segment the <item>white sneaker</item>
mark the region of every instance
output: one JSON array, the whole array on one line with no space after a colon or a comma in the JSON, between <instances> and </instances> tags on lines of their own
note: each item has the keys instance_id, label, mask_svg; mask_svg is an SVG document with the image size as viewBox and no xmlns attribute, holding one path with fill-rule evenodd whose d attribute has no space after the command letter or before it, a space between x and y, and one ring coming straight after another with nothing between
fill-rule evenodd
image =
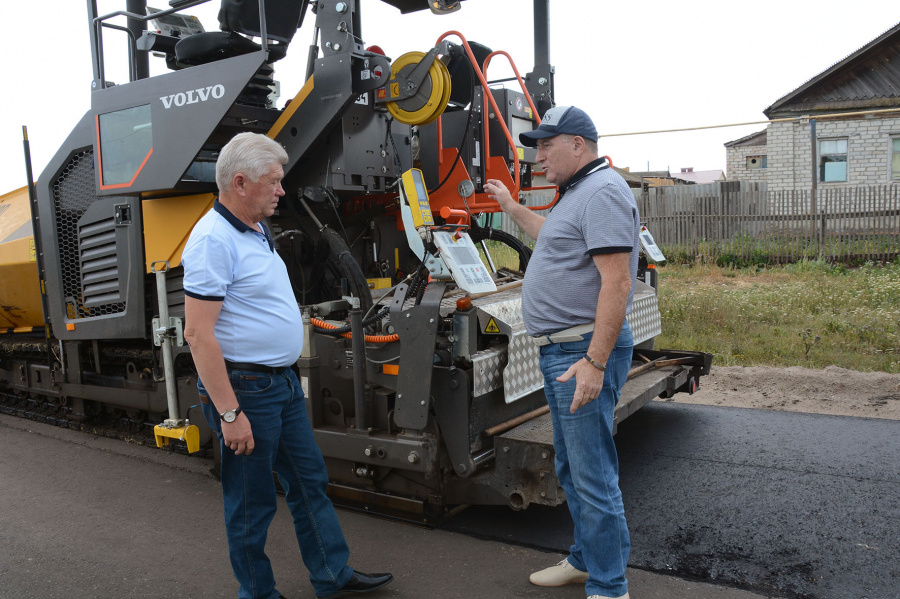
<instances>
[{"instance_id":1,"label":"white sneaker","mask_svg":"<svg viewBox=\"0 0 900 599\"><path fill-rule=\"evenodd\" d=\"M616 598L609 598L595 594L588 597L587 599L629 599L629 595L627 592L626 594Z\"/></svg>"},{"instance_id":2,"label":"white sneaker","mask_svg":"<svg viewBox=\"0 0 900 599\"><path fill-rule=\"evenodd\" d=\"M575 568L570 564L567 558L555 565L540 571L531 574L529 579L531 583L539 586L552 587L562 586L567 584L582 583L586 582L588 578L588 573Z\"/></svg>"}]
</instances>

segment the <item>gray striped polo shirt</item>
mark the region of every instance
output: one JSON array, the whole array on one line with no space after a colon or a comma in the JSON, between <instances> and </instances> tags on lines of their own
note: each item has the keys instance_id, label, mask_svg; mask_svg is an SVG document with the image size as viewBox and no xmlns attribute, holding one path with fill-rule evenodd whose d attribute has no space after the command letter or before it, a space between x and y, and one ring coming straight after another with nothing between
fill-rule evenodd
<instances>
[{"instance_id":1,"label":"gray striped polo shirt","mask_svg":"<svg viewBox=\"0 0 900 599\"><path fill-rule=\"evenodd\" d=\"M637 275L640 220L634 196L622 177L613 170L605 159L599 159L584 167L561 190L562 195L543 223L524 278L522 301L524 322L529 335L538 336L594 321L602 278L591 257L595 254L629 252L632 282ZM631 312L634 289L633 281L625 314Z\"/></svg>"}]
</instances>

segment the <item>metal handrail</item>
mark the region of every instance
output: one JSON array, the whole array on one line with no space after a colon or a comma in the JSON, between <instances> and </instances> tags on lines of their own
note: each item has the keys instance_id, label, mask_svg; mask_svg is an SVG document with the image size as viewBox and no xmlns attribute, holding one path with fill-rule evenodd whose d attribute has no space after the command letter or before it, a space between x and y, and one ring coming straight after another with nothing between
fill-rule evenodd
<instances>
[{"instance_id":1,"label":"metal handrail","mask_svg":"<svg viewBox=\"0 0 900 599\"><path fill-rule=\"evenodd\" d=\"M112 29L128 31L133 50L129 67L129 76L132 81L136 72L136 58L137 47L133 32L122 27L103 22L119 16L144 22L178 12L183 9L191 7L208 2L210 0L187 0L175 7L148 15L143 15L126 11L117 11L104 15L95 17L92 21L94 37L92 51L96 57L95 63L98 69L97 75L102 89L106 88L104 56L103 52L102 31L104 27ZM265 0L260 0L261 4Z\"/></svg>"},{"instance_id":2,"label":"metal handrail","mask_svg":"<svg viewBox=\"0 0 900 599\"><path fill-rule=\"evenodd\" d=\"M506 51L494 51L487 56L484 63L484 73L486 78L487 69L491 59L496 55L502 55L507 58L518 82L526 98L538 125L541 123L541 119L524 82L520 75L512 58ZM485 161L490 157L489 127L485 127ZM544 210L552 207L558 200L558 192L549 204L544 206L528 207L533 211ZM511 141L509 136L506 138L512 143L511 147L516 158L517 180L518 183L518 163L516 147ZM554 185L552 186L532 186L529 190L540 189L559 188ZM498 113L498 121L505 124L500 118ZM485 94L490 96L492 99L492 94ZM485 103L485 110L488 108Z\"/></svg>"},{"instance_id":3,"label":"metal handrail","mask_svg":"<svg viewBox=\"0 0 900 599\"><path fill-rule=\"evenodd\" d=\"M148 15L143 15L126 11L117 11L101 16L96 17L91 21L94 29L94 37L92 50L95 54L101 90L106 88L102 35L103 27L128 32L132 50L129 68L129 77L133 82L137 70L136 61L137 48L134 33L127 28L103 22L116 17L123 16L130 19L144 22L179 12L185 9L209 2L211 0L183 0L174 7ZM259 10L261 49L268 52L267 25L265 15L265 0L259 0Z\"/></svg>"},{"instance_id":4,"label":"metal handrail","mask_svg":"<svg viewBox=\"0 0 900 599\"><path fill-rule=\"evenodd\" d=\"M497 55L501 55L507 58L517 80L526 98L538 125L541 123L541 119L524 82L520 75L512 58L506 51L499 50L492 52L485 58L483 72L486 79L488 67L492 58ZM485 154L486 158L490 157L489 134L489 128L485 127ZM511 147L515 154L516 147L510 135L507 140L511 143ZM487 110L487 104L485 103L484 109ZM499 121L500 116L498 112L497 117Z\"/></svg>"},{"instance_id":5,"label":"metal handrail","mask_svg":"<svg viewBox=\"0 0 900 599\"><path fill-rule=\"evenodd\" d=\"M461 40L475 72L484 91L485 97L490 103L494 110L495 114L499 115L500 111L493 96L490 92L486 79L466 39L460 32L451 30L440 36L435 44L436 46L442 42L445 38L451 35L455 35ZM518 153L514 151L514 159L515 189L510 191L512 195L517 195L519 191L520 181ZM510 147L516 148L511 135L505 122L498 118ZM442 123L439 117L438 122L437 133L439 150L443 149L442 146ZM487 160L489 153L485 147L485 169L488 165ZM487 126L485 126L485 138L487 141Z\"/></svg>"}]
</instances>

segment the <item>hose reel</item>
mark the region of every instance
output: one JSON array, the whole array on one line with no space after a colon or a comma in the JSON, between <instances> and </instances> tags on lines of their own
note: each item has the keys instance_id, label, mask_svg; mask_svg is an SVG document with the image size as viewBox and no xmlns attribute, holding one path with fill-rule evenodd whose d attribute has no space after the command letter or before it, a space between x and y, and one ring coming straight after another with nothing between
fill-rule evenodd
<instances>
[{"instance_id":1,"label":"hose reel","mask_svg":"<svg viewBox=\"0 0 900 599\"><path fill-rule=\"evenodd\" d=\"M450 97L451 87L450 74L445 65L437 56L437 47L426 53L414 51L401 56L391 64L391 77L383 93L379 90L378 99L385 103L390 114L399 122L409 125L426 125L437 119L445 109Z\"/></svg>"}]
</instances>

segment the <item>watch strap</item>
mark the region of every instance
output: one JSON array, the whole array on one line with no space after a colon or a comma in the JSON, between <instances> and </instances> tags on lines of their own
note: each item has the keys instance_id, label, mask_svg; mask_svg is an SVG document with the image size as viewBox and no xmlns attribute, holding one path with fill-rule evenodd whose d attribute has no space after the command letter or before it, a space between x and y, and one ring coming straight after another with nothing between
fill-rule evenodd
<instances>
[{"instance_id":1,"label":"watch strap","mask_svg":"<svg viewBox=\"0 0 900 599\"><path fill-rule=\"evenodd\" d=\"M236 418L241 412L241 407L239 406L232 410L227 410L221 413L220 414L220 419L225 422L225 414L229 412L233 412Z\"/></svg>"}]
</instances>

